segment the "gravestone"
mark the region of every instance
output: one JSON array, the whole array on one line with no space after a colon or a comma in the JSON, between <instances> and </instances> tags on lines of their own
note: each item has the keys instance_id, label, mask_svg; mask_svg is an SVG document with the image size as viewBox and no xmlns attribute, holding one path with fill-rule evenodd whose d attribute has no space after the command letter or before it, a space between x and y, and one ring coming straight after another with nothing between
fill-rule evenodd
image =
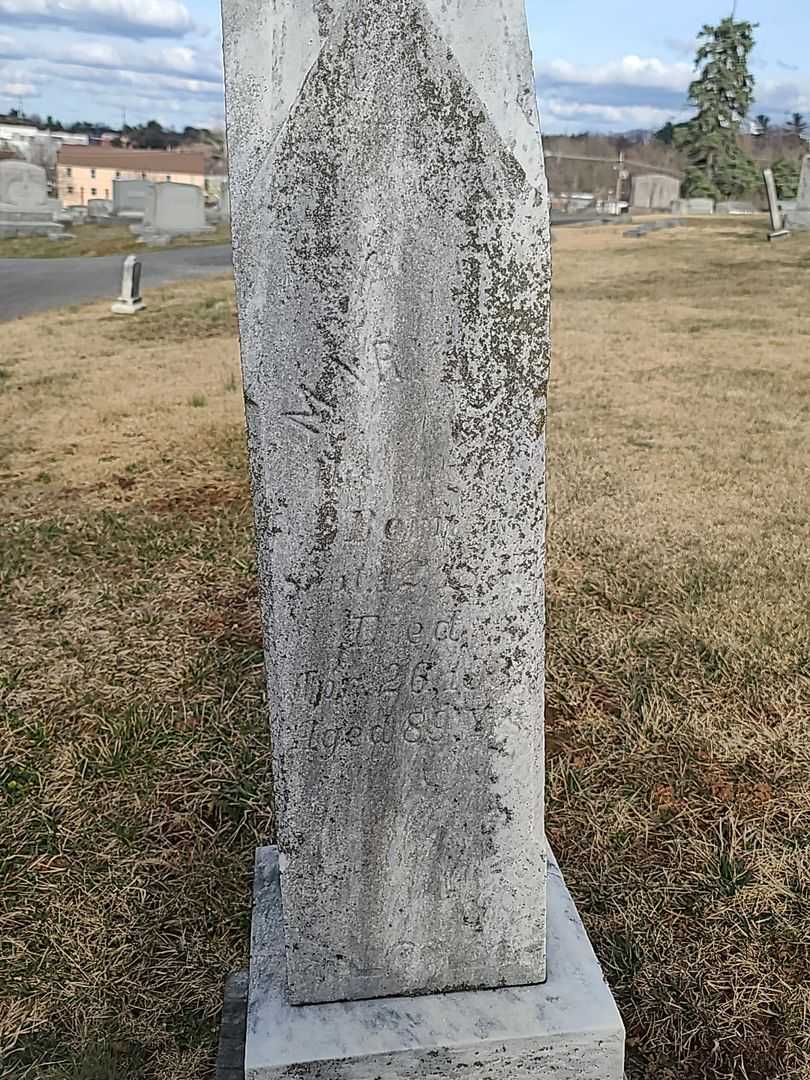
<instances>
[{"instance_id":1,"label":"gravestone","mask_svg":"<svg viewBox=\"0 0 810 1080\"><path fill-rule=\"evenodd\" d=\"M226 181L222 186L219 199L218 213L220 222L229 222L231 213L230 208L230 192L229 185Z\"/></svg>"},{"instance_id":2,"label":"gravestone","mask_svg":"<svg viewBox=\"0 0 810 1080\"><path fill-rule=\"evenodd\" d=\"M770 222L769 241L790 236L789 230L784 229L783 215L779 205L778 197L774 174L771 168L767 168L763 172L770 214Z\"/></svg>"},{"instance_id":3,"label":"gravestone","mask_svg":"<svg viewBox=\"0 0 810 1080\"><path fill-rule=\"evenodd\" d=\"M730 200L718 202L715 207L715 213L722 215L751 215L757 212L756 207L750 201Z\"/></svg>"},{"instance_id":4,"label":"gravestone","mask_svg":"<svg viewBox=\"0 0 810 1080\"><path fill-rule=\"evenodd\" d=\"M113 207L113 214L117 217L134 221L139 220L143 217L147 198L154 187L154 182L143 179L129 179L117 178L112 181Z\"/></svg>"},{"instance_id":5,"label":"gravestone","mask_svg":"<svg viewBox=\"0 0 810 1080\"><path fill-rule=\"evenodd\" d=\"M715 202L710 198L694 198L680 199L673 201L671 208L672 213L682 216L689 215L707 215L715 213Z\"/></svg>"},{"instance_id":6,"label":"gravestone","mask_svg":"<svg viewBox=\"0 0 810 1080\"><path fill-rule=\"evenodd\" d=\"M87 201L87 220L97 223L111 221L114 210L113 200L96 198L92 198Z\"/></svg>"},{"instance_id":7,"label":"gravestone","mask_svg":"<svg viewBox=\"0 0 810 1080\"><path fill-rule=\"evenodd\" d=\"M797 198L795 208L791 208L785 211L784 227L791 231L807 231L810 227L810 155L806 155L803 160Z\"/></svg>"},{"instance_id":8,"label":"gravestone","mask_svg":"<svg viewBox=\"0 0 810 1080\"><path fill-rule=\"evenodd\" d=\"M130 228L144 240L181 235L193 235L213 230L206 222L203 190L196 185L171 182L153 183L146 195L142 222Z\"/></svg>"},{"instance_id":9,"label":"gravestone","mask_svg":"<svg viewBox=\"0 0 810 1080\"><path fill-rule=\"evenodd\" d=\"M123 264L121 292L119 297L112 305L112 313L132 315L145 308L140 292L141 270L141 264L137 257L131 254L125 258Z\"/></svg>"},{"instance_id":10,"label":"gravestone","mask_svg":"<svg viewBox=\"0 0 810 1080\"><path fill-rule=\"evenodd\" d=\"M559 1079L620 1080L624 1029L555 866L548 887L554 910L546 924L547 849L543 825L544 438L548 359L550 253L547 196L525 16L520 0L350 0L337 6L308 0L223 0L223 17L234 252L271 719L278 847L257 854L245 1065L248 1077L437 1074L480 1061L510 1077L552 1067Z\"/></svg>"},{"instance_id":11,"label":"gravestone","mask_svg":"<svg viewBox=\"0 0 810 1080\"><path fill-rule=\"evenodd\" d=\"M679 198L681 182L676 178L660 174L648 174L633 177L631 193L631 208L636 209L658 210L665 211L669 210L673 202Z\"/></svg>"},{"instance_id":12,"label":"gravestone","mask_svg":"<svg viewBox=\"0 0 810 1080\"><path fill-rule=\"evenodd\" d=\"M47 235L57 236L61 231L61 226L55 223L53 201L48 196L46 170L39 166L11 159L0 161L0 237Z\"/></svg>"}]
</instances>

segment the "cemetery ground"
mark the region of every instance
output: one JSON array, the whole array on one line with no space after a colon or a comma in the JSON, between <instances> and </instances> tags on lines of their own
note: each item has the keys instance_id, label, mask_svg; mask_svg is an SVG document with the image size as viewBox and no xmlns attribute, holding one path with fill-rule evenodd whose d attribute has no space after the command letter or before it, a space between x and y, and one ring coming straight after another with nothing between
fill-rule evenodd
<instances>
[{"instance_id":1,"label":"cemetery ground","mask_svg":"<svg viewBox=\"0 0 810 1080\"><path fill-rule=\"evenodd\" d=\"M61 258L77 256L99 256L135 253L157 247L153 244L139 244L127 224L113 224L107 225L87 223L67 227L68 238L52 241L45 236L19 237L0 239L0 259L35 258ZM222 222L210 232L174 237L169 247L181 247L230 243L230 225Z\"/></svg>"},{"instance_id":2,"label":"cemetery ground","mask_svg":"<svg viewBox=\"0 0 810 1080\"><path fill-rule=\"evenodd\" d=\"M630 241L617 229L569 229L555 235L555 345L549 426L548 832L626 1021L630 1080L806 1080L810 1066L810 791L810 560L810 327L805 316L810 236L768 246L761 221L725 220ZM272 838L270 769L232 285L223 279L147 291L148 309L136 318L115 318L103 303L6 323L0 370L0 800L2 974L0 978L0 1073L14 1080L200 1080L210 1077L224 975L246 964L252 849Z\"/></svg>"}]
</instances>

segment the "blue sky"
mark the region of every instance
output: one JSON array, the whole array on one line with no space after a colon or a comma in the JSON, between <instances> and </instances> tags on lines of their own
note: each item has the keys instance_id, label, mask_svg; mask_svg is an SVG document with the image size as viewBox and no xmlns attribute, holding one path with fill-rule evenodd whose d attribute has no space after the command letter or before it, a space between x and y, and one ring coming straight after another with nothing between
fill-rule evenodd
<instances>
[{"instance_id":1,"label":"blue sky","mask_svg":"<svg viewBox=\"0 0 810 1080\"><path fill-rule=\"evenodd\" d=\"M219 0L0 0L0 111L20 105L27 111L53 115L67 123L81 118L119 124L124 113L131 124L154 118L169 126L221 126L222 118ZM612 2L528 0L527 7L532 37L543 128L545 132L614 131L661 126L668 119L683 119L686 88L691 76L695 34L704 22L715 22L730 12L730 0L681 0L676 4L641 4L636 0L616 0ZM807 0L738 0L737 15L760 23L754 69L758 84L756 112L767 112L777 123L792 111L810 112L810 35Z\"/></svg>"}]
</instances>

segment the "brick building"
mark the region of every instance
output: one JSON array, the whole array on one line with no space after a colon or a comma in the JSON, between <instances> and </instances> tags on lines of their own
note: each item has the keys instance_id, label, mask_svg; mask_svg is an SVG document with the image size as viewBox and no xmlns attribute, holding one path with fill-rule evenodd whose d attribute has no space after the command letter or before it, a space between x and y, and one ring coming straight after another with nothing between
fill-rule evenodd
<instances>
[{"instance_id":1,"label":"brick building","mask_svg":"<svg viewBox=\"0 0 810 1080\"><path fill-rule=\"evenodd\" d=\"M62 200L64 207L86 205L90 198L111 199L113 179L142 179L193 184L205 190L205 179L208 161L206 154L199 151L129 149L100 145L84 146L63 146L59 151L57 161L57 197Z\"/></svg>"}]
</instances>

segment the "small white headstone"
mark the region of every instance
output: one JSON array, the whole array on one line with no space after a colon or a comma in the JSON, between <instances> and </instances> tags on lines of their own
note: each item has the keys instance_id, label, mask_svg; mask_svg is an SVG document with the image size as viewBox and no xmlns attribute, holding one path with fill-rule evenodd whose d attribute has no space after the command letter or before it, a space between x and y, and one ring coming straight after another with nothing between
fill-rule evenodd
<instances>
[{"instance_id":1,"label":"small white headstone","mask_svg":"<svg viewBox=\"0 0 810 1080\"><path fill-rule=\"evenodd\" d=\"M781 238L790 234L784 228L784 221L778 198L774 175L772 169L766 168L763 173L769 206L771 229L769 233L769 239Z\"/></svg>"},{"instance_id":2,"label":"small white headstone","mask_svg":"<svg viewBox=\"0 0 810 1080\"><path fill-rule=\"evenodd\" d=\"M135 255L130 255L125 258L123 266L121 294L117 301L113 303L111 310L117 314L134 314L144 309L145 305L142 300L140 293L141 263Z\"/></svg>"}]
</instances>

